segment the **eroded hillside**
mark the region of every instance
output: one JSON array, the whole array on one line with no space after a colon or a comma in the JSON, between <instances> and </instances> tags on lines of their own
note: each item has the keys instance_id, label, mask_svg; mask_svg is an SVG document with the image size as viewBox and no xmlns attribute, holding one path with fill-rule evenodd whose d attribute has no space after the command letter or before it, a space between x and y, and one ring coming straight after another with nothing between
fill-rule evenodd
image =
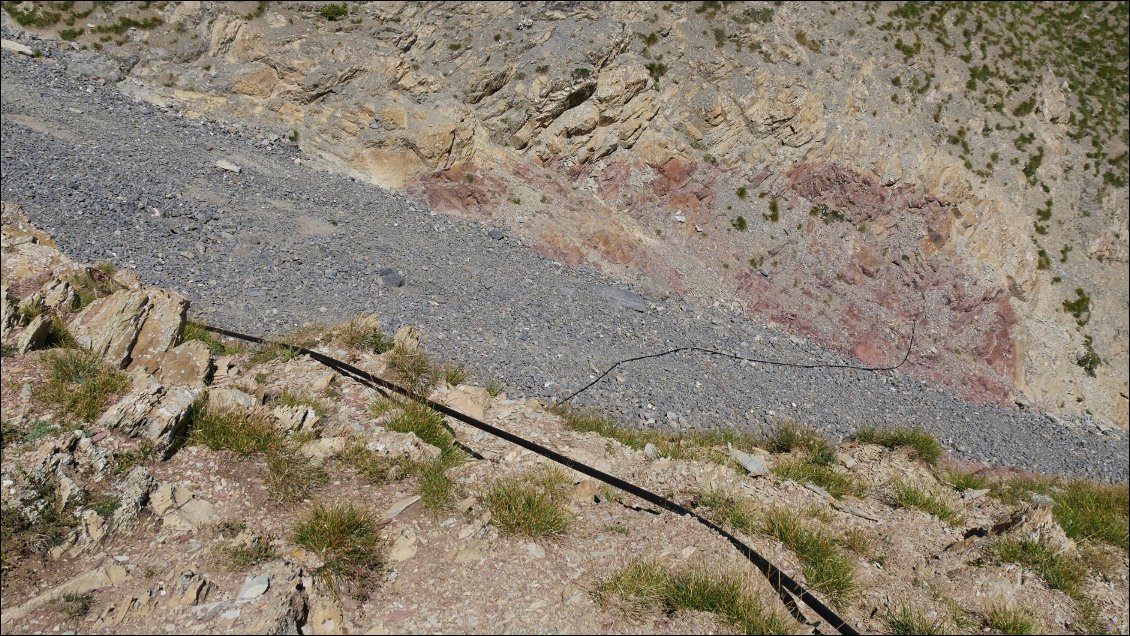
<instances>
[{"instance_id":1,"label":"eroded hillside","mask_svg":"<svg viewBox=\"0 0 1130 636\"><path fill-rule=\"evenodd\" d=\"M314 162L390 187L404 188L435 208L509 224L532 247L567 263L601 268L656 292L685 294L732 306L870 362L888 361L905 347L913 321L919 320L919 347L909 371L984 402L1029 401L1068 415L1089 412L1127 426L1127 11L1122 4L933 4L621 3L476 4L172 3L103 6L80 2L35 12L9 2L7 11L40 32L70 39L79 50L65 55L72 67L152 102L177 104L199 117L243 117L291 136Z\"/></svg>"},{"instance_id":2,"label":"eroded hillside","mask_svg":"<svg viewBox=\"0 0 1130 636\"><path fill-rule=\"evenodd\" d=\"M215 336L187 318L188 302L176 292L145 286L132 271L71 261L13 205L3 204L2 385L2 624L5 632L159 633L510 633L555 632L687 633L831 633L805 608L800 623L727 541L691 518L669 512L415 403L380 392L285 346L255 346ZM486 422L672 499L723 526L805 585L863 633L1127 633L1127 488L955 464L931 436L910 428L873 427L838 445L788 420L759 437L730 432L672 434L631 429L594 414L553 408L475 384L460 365L429 360L417 329L405 326L390 338L371 314L334 327L311 325L289 340L352 364Z\"/></svg>"}]
</instances>

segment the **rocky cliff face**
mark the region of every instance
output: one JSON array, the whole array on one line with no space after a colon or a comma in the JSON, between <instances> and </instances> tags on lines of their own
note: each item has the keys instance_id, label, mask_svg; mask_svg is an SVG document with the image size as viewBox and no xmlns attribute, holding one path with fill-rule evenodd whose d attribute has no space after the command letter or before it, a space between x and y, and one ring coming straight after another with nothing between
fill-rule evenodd
<instances>
[{"instance_id":1,"label":"rocky cliff face","mask_svg":"<svg viewBox=\"0 0 1130 636\"><path fill-rule=\"evenodd\" d=\"M359 4L337 17L321 3L183 3L96 8L76 22L78 48L66 61L145 100L178 104L195 116L255 121L291 135L314 162L389 187L402 188L439 210L505 223L535 249L575 266L599 267L658 293L686 294L731 306L879 365L897 359L917 329L908 371L983 402L1027 401L1064 414L1092 413L1127 427L1127 300L1127 5L1048 6L713 3ZM66 19L40 32L61 33Z\"/></svg>"}]
</instances>

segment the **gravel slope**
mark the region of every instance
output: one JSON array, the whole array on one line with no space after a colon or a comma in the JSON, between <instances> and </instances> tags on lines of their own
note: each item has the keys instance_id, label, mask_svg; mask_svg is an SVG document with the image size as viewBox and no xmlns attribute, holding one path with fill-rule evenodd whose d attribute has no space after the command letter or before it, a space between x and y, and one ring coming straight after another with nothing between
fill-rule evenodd
<instances>
[{"instance_id":1,"label":"gravel slope","mask_svg":"<svg viewBox=\"0 0 1130 636\"><path fill-rule=\"evenodd\" d=\"M4 52L2 72L2 198L22 204L30 217L76 258L134 268L151 284L177 289L192 299L195 314L215 324L248 331L278 333L306 321L334 322L362 312L379 312L390 329L406 322L422 326L426 346L439 356L464 361L482 381L498 377L515 394L564 397L616 359L691 344L759 357L803 361L838 361L837 356L755 324L732 312L691 305L677 299L647 299L646 311L636 311L614 298L634 295L594 272L566 269L482 225L436 215L400 195L300 165L298 148L273 133L181 118L173 111L134 102L114 90L73 78L52 60L34 60ZM1127 434L1086 422L1065 424L1036 413L971 405L898 374L770 368L696 356L674 356L625 367L578 399L617 411L627 421L665 427L758 426L789 416L836 437L868 424L919 424L936 434L959 457L1043 471L1127 481ZM405 279L402 288L383 283L382 268L392 268ZM222 158L242 167L238 174L215 167Z\"/></svg>"}]
</instances>

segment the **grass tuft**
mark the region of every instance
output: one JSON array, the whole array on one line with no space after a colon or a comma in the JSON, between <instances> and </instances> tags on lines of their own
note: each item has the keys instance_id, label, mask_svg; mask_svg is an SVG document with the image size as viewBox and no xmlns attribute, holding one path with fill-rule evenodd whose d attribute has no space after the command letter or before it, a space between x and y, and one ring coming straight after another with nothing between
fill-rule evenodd
<instances>
[{"instance_id":1,"label":"grass tuft","mask_svg":"<svg viewBox=\"0 0 1130 636\"><path fill-rule=\"evenodd\" d=\"M942 521L950 525L956 525L960 520L959 513L954 507L936 495L911 484L903 482L896 482L893 487L894 495L894 501L899 507L916 509L935 516Z\"/></svg>"},{"instance_id":2,"label":"grass tuft","mask_svg":"<svg viewBox=\"0 0 1130 636\"><path fill-rule=\"evenodd\" d=\"M694 506L704 508L710 512L709 516L713 521L745 533L751 533L756 529L755 513L749 502L718 489L710 490L696 490L691 493L694 500Z\"/></svg>"},{"instance_id":3,"label":"grass tuft","mask_svg":"<svg viewBox=\"0 0 1130 636\"><path fill-rule=\"evenodd\" d=\"M527 471L521 474L496 480L484 497L484 501L491 513L491 520L502 533L532 537L554 537L562 535L568 530L572 519L566 508L567 490L571 483L569 476L560 469L544 467Z\"/></svg>"},{"instance_id":4,"label":"grass tuft","mask_svg":"<svg viewBox=\"0 0 1130 636\"><path fill-rule=\"evenodd\" d=\"M419 395L426 395L430 393L437 380L436 368L421 348L398 344L394 344L387 354L386 361L398 380L411 391Z\"/></svg>"},{"instance_id":5,"label":"grass tuft","mask_svg":"<svg viewBox=\"0 0 1130 636\"><path fill-rule=\"evenodd\" d=\"M388 422L387 427L391 431L414 434L422 441L439 449L443 456L458 451L454 434L447 426L442 415L426 406L412 401L408 401L402 405L399 413Z\"/></svg>"},{"instance_id":6,"label":"grass tuft","mask_svg":"<svg viewBox=\"0 0 1130 636\"><path fill-rule=\"evenodd\" d=\"M920 635L925 636L951 633L947 631L944 618L940 617L932 620L926 616L925 612L907 604L902 604L896 607L888 609L884 619L891 634L899 636L903 635L908 636Z\"/></svg>"},{"instance_id":7,"label":"grass tuft","mask_svg":"<svg viewBox=\"0 0 1130 636\"><path fill-rule=\"evenodd\" d=\"M597 591L598 597L607 602L615 598L627 604L629 610L638 613L651 609L657 609L667 613L683 610L699 611L713 613L745 634L790 634L793 626L788 620L768 609L754 593L745 577L736 573L720 572L700 566L677 570L670 569L656 561L643 560L633 562L601 583Z\"/></svg>"},{"instance_id":8,"label":"grass tuft","mask_svg":"<svg viewBox=\"0 0 1130 636\"><path fill-rule=\"evenodd\" d=\"M907 447L911 450L912 456L932 465L936 464L943 454L943 449L934 437L922 429L902 427L881 429L876 427L866 427L859 430L854 436L855 440L862 443L879 445L892 449L903 447Z\"/></svg>"},{"instance_id":9,"label":"grass tuft","mask_svg":"<svg viewBox=\"0 0 1130 636\"><path fill-rule=\"evenodd\" d=\"M985 626L999 633L1009 635L1029 635L1037 633L1037 627L1033 618L1027 613L1019 609L1003 603L991 605L985 620Z\"/></svg>"},{"instance_id":10,"label":"grass tuft","mask_svg":"<svg viewBox=\"0 0 1130 636\"><path fill-rule=\"evenodd\" d=\"M860 483L848 475L837 472L830 466L803 461L782 461L776 463L772 468L772 473L779 478L792 480L801 483L810 483L822 488L835 498L839 499L849 495L862 496L865 492L865 487Z\"/></svg>"},{"instance_id":11,"label":"grass tuft","mask_svg":"<svg viewBox=\"0 0 1130 636\"><path fill-rule=\"evenodd\" d=\"M334 333L334 341L348 348L377 353L384 353L392 348L392 341L383 332L379 321L372 316L352 320L337 328Z\"/></svg>"},{"instance_id":12,"label":"grass tuft","mask_svg":"<svg viewBox=\"0 0 1130 636\"><path fill-rule=\"evenodd\" d=\"M470 378L470 374L462 364L456 363L448 363L442 367L442 375L446 384L453 386L465 383Z\"/></svg>"},{"instance_id":13,"label":"grass tuft","mask_svg":"<svg viewBox=\"0 0 1130 636\"><path fill-rule=\"evenodd\" d=\"M46 381L35 388L34 395L38 400L59 407L63 416L73 417L83 422L90 422L98 418L112 397L123 393L129 388L129 380L125 374L105 363L92 351L81 349L62 349L45 353L43 359L47 366Z\"/></svg>"},{"instance_id":14,"label":"grass tuft","mask_svg":"<svg viewBox=\"0 0 1130 636\"><path fill-rule=\"evenodd\" d=\"M796 450L804 450L809 452L811 456L811 463L822 465L831 465L834 461L834 450L829 441L817 433L790 420L786 420L774 426L764 438L762 442L766 450L775 453L787 453Z\"/></svg>"},{"instance_id":15,"label":"grass tuft","mask_svg":"<svg viewBox=\"0 0 1130 636\"><path fill-rule=\"evenodd\" d=\"M387 542L379 533L382 525L371 512L348 504L326 505L318 502L308 512L295 529L292 540L296 544L313 552L324 561L318 572L332 589L336 589L335 577L358 585L379 574L385 565Z\"/></svg>"},{"instance_id":16,"label":"grass tuft","mask_svg":"<svg viewBox=\"0 0 1130 636\"><path fill-rule=\"evenodd\" d=\"M792 512L783 508L776 508L766 513L761 524L761 532L779 541L795 553L802 564L804 574L810 587L826 594L832 602L838 605L851 598L856 588L853 566L848 558L838 549L835 539L817 529L809 528L802 519Z\"/></svg>"}]
</instances>

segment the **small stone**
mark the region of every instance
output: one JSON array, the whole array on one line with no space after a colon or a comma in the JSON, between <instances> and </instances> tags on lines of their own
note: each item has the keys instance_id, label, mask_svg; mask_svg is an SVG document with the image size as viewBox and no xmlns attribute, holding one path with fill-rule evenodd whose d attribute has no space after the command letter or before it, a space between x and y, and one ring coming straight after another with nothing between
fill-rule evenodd
<instances>
[{"instance_id":1,"label":"small stone","mask_svg":"<svg viewBox=\"0 0 1130 636\"><path fill-rule=\"evenodd\" d=\"M215 164L217 168L235 173L241 173L241 167L229 161L222 159L218 160Z\"/></svg>"},{"instance_id":2,"label":"small stone","mask_svg":"<svg viewBox=\"0 0 1130 636\"><path fill-rule=\"evenodd\" d=\"M389 520L393 519L412 506L421 500L420 496L416 495L411 497L406 498L399 501L392 506L384 517Z\"/></svg>"},{"instance_id":3,"label":"small stone","mask_svg":"<svg viewBox=\"0 0 1130 636\"><path fill-rule=\"evenodd\" d=\"M543 548L539 545L535 543L528 543L525 547L530 554L535 558L540 559L545 557L545 552Z\"/></svg>"},{"instance_id":4,"label":"small stone","mask_svg":"<svg viewBox=\"0 0 1130 636\"><path fill-rule=\"evenodd\" d=\"M769 471L768 467L764 459L759 456L749 454L729 446L729 452L730 458L745 468L751 476L758 477L767 475Z\"/></svg>"},{"instance_id":5,"label":"small stone","mask_svg":"<svg viewBox=\"0 0 1130 636\"><path fill-rule=\"evenodd\" d=\"M492 228L486 233L490 238L496 240L500 240L504 238L504 234L502 230L496 228Z\"/></svg>"},{"instance_id":6,"label":"small stone","mask_svg":"<svg viewBox=\"0 0 1130 636\"><path fill-rule=\"evenodd\" d=\"M267 574L266 575L252 576L247 577L238 595L238 601L247 601L258 597L265 593L270 587L270 578Z\"/></svg>"},{"instance_id":7,"label":"small stone","mask_svg":"<svg viewBox=\"0 0 1130 636\"><path fill-rule=\"evenodd\" d=\"M651 443L647 443L644 448L643 451L646 457L651 460L655 460L659 459L660 455L659 451L655 445Z\"/></svg>"}]
</instances>

